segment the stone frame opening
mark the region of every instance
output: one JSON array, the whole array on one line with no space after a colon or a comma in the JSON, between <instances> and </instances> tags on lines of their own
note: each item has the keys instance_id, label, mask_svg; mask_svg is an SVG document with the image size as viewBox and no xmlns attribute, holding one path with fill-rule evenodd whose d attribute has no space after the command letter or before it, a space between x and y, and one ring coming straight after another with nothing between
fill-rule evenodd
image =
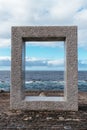
<instances>
[{"instance_id":1,"label":"stone frame opening","mask_svg":"<svg viewBox=\"0 0 87 130\"><path fill-rule=\"evenodd\" d=\"M18 109L23 110L72 110L77 111L78 109L78 93L77 80L78 82L77 73L77 31L77 27L75 26L27 26L23 27L12 27L12 49L11 76L11 81L10 100L10 108L18 110ZM28 41L64 41L65 43L65 54L66 52L65 59L65 82L64 93L64 97L55 97L39 97L30 96L26 97L25 94L24 90L25 80L25 42Z\"/></svg>"},{"instance_id":2,"label":"stone frame opening","mask_svg":"<svg viewBox=\"0 0 87 130\"><path fill-rule=\"evenodd\" d=\"M35 42L28 41L30 42L25 42L25 58L26 56L25 63L25 91L29 91L29 93L26 93L26 96L60 96L62 94L63 98L64 96L64 89L65 83L62 81L64 81L64 77L65 59L65 50L64 41L45 41L39 42L41 41L33 41ZM56 64L55 62L54 64L52 63L53 61L56 62L57 59L57 62L59 58L60 59L60 64L58 63ZM42 60L43 58L44 62L42 64ZM48 56L48 51L50 51L49 55ZM43 49L46 48L46 50ZM60 93L57 92L60 91ZM36 51L35 49L36 47ZM56 49L56 53L55 51ZM26 63L27 61L27 65ZM52 81L52 85L51 83ZM38 63L39 62L41 63ZM40 85L41 84L43 85Z\"/></svg>"}]
</instances>

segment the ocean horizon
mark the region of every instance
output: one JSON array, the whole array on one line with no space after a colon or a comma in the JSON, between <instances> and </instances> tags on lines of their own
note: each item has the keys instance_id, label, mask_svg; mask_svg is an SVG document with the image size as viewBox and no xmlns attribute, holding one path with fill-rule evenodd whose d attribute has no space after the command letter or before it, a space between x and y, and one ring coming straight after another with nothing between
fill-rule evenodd
<instances>
[{"instance_id":1,"label":"ocean horizon","mask_svg":"<svg viewBox=\"0 0 87 130\"><path fill-rule=\"evenodd\" d=\"M26 71L25 76L25 85L24 87L26 91L40 91L38 90L43 91L49 91L47 90L52 91L50 90L55 91L63 91L64 89L64 83L65 85L64 76L64 71L28 71L30 70ZM0 70L0 90L6 91L10 91L10 87L11 81L10 71L8 70L9 71L3 70L5 71L1 70L3 71ZM87 71L78 71L78 90L81 91L87 92Z\"/></svg>"}]
</instances>

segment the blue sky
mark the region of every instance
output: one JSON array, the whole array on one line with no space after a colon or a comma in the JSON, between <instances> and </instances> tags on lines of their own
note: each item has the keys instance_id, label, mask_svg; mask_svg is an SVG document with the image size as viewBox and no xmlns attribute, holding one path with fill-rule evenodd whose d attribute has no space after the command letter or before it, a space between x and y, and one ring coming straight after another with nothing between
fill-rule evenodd
<instances>
[{"instance_id":1,"label":"blue sky","mask_svg":"<svg viewBox=\"0 0 87 130\"><path fill-rule=\"evenodd\" d=\"M11 27L14 26L41 26L39 25L46 26L69 26L74 25L78 26L78 69L81 70L87 70L87 1L85 0L21 0L0 0L0 49L0 70L5 70L9 69L10 71L11 55ZM32 43L26 43L26 68L32 70L38 69L43 70L59 70L64 69L64 48L63 43L50 42L40 43L37 42L35 43L30 42Z\"/></svg>"},{"instance_id":2,"label":"blue sky","mask_svg":"<svg viewBox=\"0 0 87 130\"><path fill-rule=\"evenodd\" d=\"M31 43L26 43L26 65L29 70L30 66L32 70L39 70L37 69L42 70L60 70L60 69L64 70L64 42L29 42Z\"/></svg>"}]
</instances>

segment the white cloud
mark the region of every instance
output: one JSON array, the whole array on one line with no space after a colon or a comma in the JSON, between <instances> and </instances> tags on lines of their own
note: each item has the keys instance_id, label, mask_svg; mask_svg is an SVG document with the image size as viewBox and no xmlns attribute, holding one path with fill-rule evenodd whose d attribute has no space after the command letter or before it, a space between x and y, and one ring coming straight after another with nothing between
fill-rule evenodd
<instances>
[{"instance_id":1,"label":"white cloud","mask_svg":"<svg viewBox=\"0 0 87 130\"><path fill-rule=\"evenodd\" d=\"M63 66L64 64L64 59L60 59L58 60L49 60L48 62L48 66Z\"/></svg>"},{"instance_id":2,"label":"white cloud","mask_svg":"<svg viewBox=\"0 0 87 130\"><path fill-rule=\"evenodd\" d=\"M42 58L43 59L39 58L33 57L30 58L26 57L26 67L30 67L28 68L33 67L39 67L43 69L43 67L47 67L50 68L51 66L51 69L57 67L58 68L62 68L60 67L64 68L64 59L57 59L59 60L54 59L50 59ZM9 56L3 56L5 57L0 57L0 66L5 66L10 67L11 65L11 57ZM83 60L79 60L78 63L78 68L79 70L83 69L87 69L87 59Z\"/></svg>"},{"instance_id":3,"label":"white cloud","mask_svg":"<svg viewBox=\"0 0 87 130\"><path fill-rule=\"evenodd\" d=\"M78 35L78 42L80 47L84 47L87 48L87 30L85 29L81 29L83 30L79 30Z\"/></svg>"},{"instance_id":4,"label":"white cloud","mask_svg":"<svg viewBox=\"0 0 87 130\"><path fill-rule=\"evenodd\" d=\"M5 57L0 57L0 66L10 66L11 64L11 57L7 56L3 56Z\"/></svg>"},{"instance_id":5,"label":"white cloud","mask_svg":"<svg viewBox=\"0 0 87 130\"><path fill-rule=\"evenodd\" d=\"M77 25L79 28L79 38L81 41L79 40L79 44L83 44L86 46L87 46L86 42L87 26L87 1L85 0L21 0L23 1L19 0L0 0L0 37L1 38L0 43L1 44L0 47L5 45L3 43L7 41L11 38L11 26L19 26L42 25ZM82 30L84 31L85 29L85 36L83 35L82 37Z\"/></svg>"},{"instance_id":6,"label":"white cloud","mask_svg":"<svg viewBox=\"0 0 87 130\"><path fill-rule=\"evenodd\" d=\"M57 67L64 66L64 60L62 59L55 60L54 58L53 60L51 59L42 58L30 57L31 58L26 57L26 66L43 66L50 67L50 66L54 67L59 66ZM10 66L11 62L11 57L9 56L2 56L4 57L0 57L0 66Z\"/></svg>"},{"instance_id":7,"label":"white cloud","mask_svg":"<svg viewBox=\"0 0 87 130\"><path fill-rule=\"evenodd\" d=\"M26 65L33 66L45 66L49 67L50 66L54 67L59 66L64 66L64 59L59 59L57 60L53 59L39 58L32 57L30 58L27 57L26 60Z\"/></svg>"},{"instance_id":8,"label":"white cloud","mask_svg":"<svg viewBox=\"0 0 87 130\"><path fill-rule=\"evenodd\" d=\"M0 47L7 47L11 46L11 42L10 39L6 39L2 38L4 39L0 39Z\"/></svg>"},{"instance_id":9,"label":"white cloud","mask_svg":"<svg viewBox=\"0 0 87 130\"><path fill-rule=\"evenodd\" d=\"M87 70L87 59L83 60L79 60L78 63L78 70Z\"/></svg>"},{"instance_id":10,"label":"white cloud","mask_svg":"<svg viewBox=\"0 0 87 130\"><path fill-rule=\"evenodd\" d=\"M61 1L56 0L56 2L54 2L54 5L51 10L51 13L54 19L58 22L59 19L61 25L61 23L64 24L70 24L68 23L73 24L73 17L79 8L81 8L82 2L82 0L71 0L73 1L65 0L59 0Z\"/></svg>"},{"instance_id":11,"label":"white cloud","mask_svg":"<svg viewBox=\"0 0 87 130\"><path fill-rule=\"evenodd\" d=\"M74 18L75 21L74 22L79 26L79 30L80 29L87 29L87 8L85 9L83 9L76 14ZM86 31L87 31L87 30L86 30Z\"/></svg>"},{"instance_id":12,"label":"white cloud","mask_svg":"<svg viewBox=\"0 0 87 130\"><path fill-rule=\"evenodd\" d=\"M54 41L50 42L51 41L47 42L26 42L27 46L39 46L44 47L42 46L51 47L64 47L64 42L62 41L56 41L52 42Z\"/></svg>"},{"instance_id":13,"label":"white cloud","mask_svg":"<svg viewBox=\"0 0 87 130\"><path fill-rule=\"evenodd\" d=\"M0 61L5 60L9 60L10 62L11 58L10 56L0 56Z\"/></svg>"},{"instance_id":14,"label":"white cloud","mask_svg":"<svg viewBox=\"0 0 87 130\"><path fill-rule=\"evenodd\" d=\"M41 60L41 59L34 57L26 57L26 61L29 62L35 61L33 62L40 60Z\"/></svg>"},{"instance_id":15,"label":"white cloud","mask_svg":"<svg viewBox=\"0 0 87 130\"><path fill-rule=\"evenodd\" d=\"M86 64L87 66L87 59L84 60L79 60L79 63L83 65L85 65Z\"/></svg>"}]
</instances>

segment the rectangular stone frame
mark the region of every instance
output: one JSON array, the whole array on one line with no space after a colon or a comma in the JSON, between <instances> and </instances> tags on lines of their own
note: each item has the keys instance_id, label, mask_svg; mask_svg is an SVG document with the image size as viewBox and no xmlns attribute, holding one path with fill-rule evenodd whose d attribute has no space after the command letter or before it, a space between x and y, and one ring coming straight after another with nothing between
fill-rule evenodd
<instances>
[{"instance_id":1,"label":"rectangular stone frame","mask_svg":"<svg viewBox=\"0 0 87 130\"><path fill-rule=\"evenodd\" d=\"M63 110L72 111L70 110L77 111L78 109L78 89L77 80L78 82L77 73L77 31L77 27L75 26L27 26L23 27L12 27L12 49L11 76L11 80L10 99L10 107L11 111L12 109L19 110L17 109L24 110ZM58 100L58 97L42 97L44 98L37 96L39 97L28 97L28 99L25 95L24 89L25 81L25 42L28 41L64 41L65 43L65 80L64 97L60 97L61 100Z\"/></svg>"}]
</instances>

